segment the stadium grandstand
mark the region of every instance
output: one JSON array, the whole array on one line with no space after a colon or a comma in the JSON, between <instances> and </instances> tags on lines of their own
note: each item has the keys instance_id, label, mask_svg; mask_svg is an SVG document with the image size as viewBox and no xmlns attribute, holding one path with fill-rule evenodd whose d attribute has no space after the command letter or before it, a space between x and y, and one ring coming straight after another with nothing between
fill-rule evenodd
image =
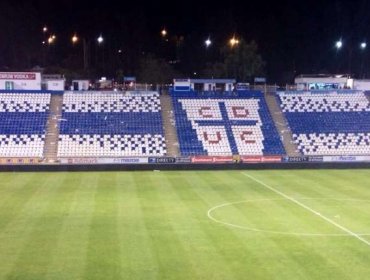
<instances>
[{"instance_id":1,"label":"stadium grandstand","mask_svg":"<svg viewBox=\"0 0 370 280\"><path fill-rule=\"evenodd\" d=\"M0 94L1 115L0 132L0 156L11 158L36 158L42 161L52 163L63 162L64 159L107 158L113 162L115 158L138 157L140 162L147 161L148 157L188 157L191 162L193 157L246 157L333 156L349 155L354 156L370 156L370 109L369 96L365 90L332 89L265 92L236 86L234 79L175 79L172 89L166 95L154 91L79 91L41 90L42 81L39 74L33 73L1 74L7 80L14 78L13 87L21 79L26 79L19 84L30 84L31 90L20 89L2 90ZM342 83L347 84L343 77L338 78ZM302 77L298 82L302 83Z\"/></svg>"}]
</instances>

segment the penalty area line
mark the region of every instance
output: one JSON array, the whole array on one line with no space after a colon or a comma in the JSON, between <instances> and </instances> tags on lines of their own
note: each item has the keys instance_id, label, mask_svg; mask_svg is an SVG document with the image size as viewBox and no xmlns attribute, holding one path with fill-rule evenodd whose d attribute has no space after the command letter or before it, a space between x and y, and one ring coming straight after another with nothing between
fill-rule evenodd
<instances>
[{"instance_id":1,"label":"penalty area line","mask_svg":"<svg viewBox=\"0 0 370 280\"><path fill-rule=\"evenodd\" d=\"M354 237L369 246L370 246L370 242L359 235L355 233L343 226L328 218L324 216L320 213L306 205L300 202L294 198L289 196L284 193L265 183L256 178L251 175L244 173L242 173L243 175L256 182L273 192L281 196L290 201L303 208L319 217L327 222L331 224L350 235L350 236Z\"/></svg>"}]
</instances>

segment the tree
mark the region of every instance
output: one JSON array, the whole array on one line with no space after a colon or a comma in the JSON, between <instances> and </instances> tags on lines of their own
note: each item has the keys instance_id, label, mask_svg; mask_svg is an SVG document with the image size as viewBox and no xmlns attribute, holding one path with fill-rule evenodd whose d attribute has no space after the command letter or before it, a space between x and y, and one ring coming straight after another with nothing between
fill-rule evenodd
<instances>
[{"instance_id":1,"label":"tree","mask_svg":"<svg viewBox=\"0 0 370 280\"><path fill-rule=\"evenodd\" d=\"M140 61L140 65L138 75L138 80L143 81L147 83L157 84L161 84L170 83L172 79L178 76L176 72L169 63L168 63L163 59L156 58L155 56L149 54L142 57Z\"/></svg>"},{"instance_id":2,"label":"tree","mask_svg":"<svg viewBox=\"0 0 370 280\"><path fill-rule=\"evenodd\" d=\"M238 44L231 46L224 47L222 51L225 57L224 60L224 65L227 76L235 78L239 81L246 81L250 79L255 76L258 76L263 74L265 63L262 58L260 54L258 54L258 47L255 41L251 41L250 43L246 43L244 39L240 39Z\"/></svg>"},{"instance_id":3,"label":"tree","mask_svg":"<svg viewBox=\"0 0 370 280\"><path fill-rule=\"evenodd\" d=\"M207 63L206 67L202 72L202 76L206 77L207 78L224 78L226 77L225 64L220 62L215 62L213 63Z\"/></svg>"},{"instance_id":4,"label":"tree","mask_svg":"<svg viewBox=\"0 0 370 280\"><path fill-rule=\"evenodd\" d=\"M255 76L263 75L264 71L265 63L262 58L258 51L258 47L255 41L248 43L242 38L236 43L232 46L228 45L221 48L221 53L222 61L217 61L212 63L208 63L206 67L202 72L203 76L207 77L220 78L234 78L240 81L247 81L251 79Z\"/></svg>"}]
</instances>

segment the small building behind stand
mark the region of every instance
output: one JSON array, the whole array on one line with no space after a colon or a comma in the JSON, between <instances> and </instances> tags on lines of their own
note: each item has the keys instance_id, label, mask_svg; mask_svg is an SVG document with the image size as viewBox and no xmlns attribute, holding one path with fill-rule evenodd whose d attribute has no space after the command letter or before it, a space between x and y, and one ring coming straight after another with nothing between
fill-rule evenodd
<instances>
[{"instance_id":1,"label":"small building behind stand","mask_svg":"<svg viewBox=\"0 0 370 280\"><path fill-rule=\"evenodd\" d=\"M90 81L88 80L72 80L71 89L71 90L76 91L82 91L89 90L90 85Z\"/></svg>"},{"instance_id":2,"label":"small building behind stand","mask_svg":"<svg viewBox=\"0 0 370 280\"><path fill-rule=\"evenodd\" d=\"M232 92L234 89L235 79L174 79L173 92L187 92L191 91L200 92Z\"/></svg>"},{"instance_id":3,"label":"small building behind stand","mask_svg":"<svg viewBox=\"0 0 370 280\"><path fill-rule=\"evenodd\" d=\"M41 90L41 73L37 72L0 72L0 90Z\"/></svg>"}]
</instances>

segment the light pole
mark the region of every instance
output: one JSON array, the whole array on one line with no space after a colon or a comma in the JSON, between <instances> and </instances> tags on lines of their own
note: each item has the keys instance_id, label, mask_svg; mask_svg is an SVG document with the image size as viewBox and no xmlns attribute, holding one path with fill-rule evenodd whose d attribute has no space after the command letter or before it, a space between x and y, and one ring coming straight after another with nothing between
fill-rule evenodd
<instances>
[{"instance_id":1,"label":"light pole","mask_svg":"<svg viewBox=\"0 0 370 280\"><path fill-rule=\"evenodd\" d=\"M341 41L343 40L341 39L335 42L336 54L336 59L337 67L336 71L338 72L340 63L339 64L338 54L340 50L346 46L346 50L348 50L348 70L347 68L348 73L346 73L352 75L352 58L354 54L357 57L356 50L361 52L361 62L360 66L359 73L357 72L358 70L358 65L356 62L355 68L355 72L359 74L361 78L363 76L365 56L366 52L365 51L367 47L367 45L366 41L359 42L355 43L353 42L349 42L345 44Z\"/></svg>"},{"instance_id":2,"label":"light pole","mask_svg":"<svg viewBox=\"0 0 370 280\"><path fill-rule=\"evenodd\" d=\"M104 40L103 36L100 34L98 38L96 39L98 46L103 46ZM102 67L104 73L105 71L105 57L104 50L103 48L102 59Z\"/></svg>"},{"instance_id":3,"label":"light pole","mask_svg":"<svg viewBox=\"0 0 370 280\"><path fill-rule=\"evenodd\" d=\"M209 37L205 40L205 44L206 48L209 48L212 43L212 42Z\"/></svg>"},{"instance_id":4,"label":"light pole","mask_svg":"<svg viewBox=\"0 0 370 280\"><path fill-rule=\"evenodd\" d=\"M71 37L71 41L73 45L77 44L81 39L82 43L83 51L83 67L85 71L88 70L89 66L89 43L87 39L83 37L80 39L80 38L76 33ZM96 40L99 45L103 44L104 40L103 36L101 35L99 35L99 36ZM104 62L104 56L103 58L103 64Z\"/></svg>"},{"instance_id":5,"label":"light pole","mask_svg":"<svg viewBox=\"0 0 370 280\"><path fill-rule=\"evenodd\" d=\"M235 79L238 79L238 69L237 71L238 65L238 54L236 50L236 48L239 44L240 43L239 39L236 38L235 35L229 40L230 48L231 46L232 60L232 69L233 75Z\"/></svg>"},{"instance_id":6,"label":"light pole","mask_svg":"<svg viewBox=\"0 0 370 280\"><path fill-rule=\"evenodd\" d=\"M235 38L235 36L233 36L229 41L230 46L233 48L233 47L238 45L239 43L239 39Z\"/></svg>"},{"instance_id":7,"label":"light pole","mask_svg":"<svg viewBox=\"0 0 370 280\"><path fill-rule=\"evenodd\" d=\"M336 70L335 70L338 74L339 68L339 66L340 64L338 60L339 60L338 58L338 54L339 50L343 47L343 44L342 39L339 39L339 40L335 42L336 54L335 60L336 66Z\"/></svg>"},{"instance_id":8,"label":"light pole","mask_svg":"<svg viewBox=\"0 0 370 280\"><path fill-rule=\"evenodd\" d=\"M45 56L44 61L45 59L45 65L47 61L53 63L53 53L55 52L53 46L54 44L55 46L56 39L56 35L54 34L50 34L46 41L43 41L43 44L46 45L47 45L47 55L48 57Z\"/></svg>"},{"instance_id":9,"label":"light pole","mask_svg":"<svg viewBox=\"0 0 370 280\"><path fill-rule=\"evenodd\" d=\"M89 68L88 57L87 43L85 38L82 38L83 55L83 66L84 70L87 70ZM76 32L71 38L72 44L75 45L80 41L80 39L77 35Z\"/></svg>"},{"instance_id":10,"label":"light pole","mask_svg":"<svg viewBox=\"0 0 370 280\"><path fill-rule=\"evenodd\" d=\"M361 58L360 75L361 78L364 78L365 74L364 76L364 71L365 55L365 51L367 47L367 43L365 41L360 44L361 55L362 53Z\"/></svg>"},{"instance_id":11,"label":"light pole","mask_svg":"<svg viewBox=\"0 0 370 280\"><path fill-rule=\"evenodd\" d=\"M164 39L167 35L167 31L164 27L161 31L161 35Z\"/></svg>"},{"instance_id":12,"label":"light pole","mask_svg":"<svg viewBox=\"0 0 370 280\"><path fill-rule=\"evenodd\" d=\"M335 46L337 49L338 50L342 48L343 44L341 39L337 41L336 40Z\"/></svg>"}]
</instances>

